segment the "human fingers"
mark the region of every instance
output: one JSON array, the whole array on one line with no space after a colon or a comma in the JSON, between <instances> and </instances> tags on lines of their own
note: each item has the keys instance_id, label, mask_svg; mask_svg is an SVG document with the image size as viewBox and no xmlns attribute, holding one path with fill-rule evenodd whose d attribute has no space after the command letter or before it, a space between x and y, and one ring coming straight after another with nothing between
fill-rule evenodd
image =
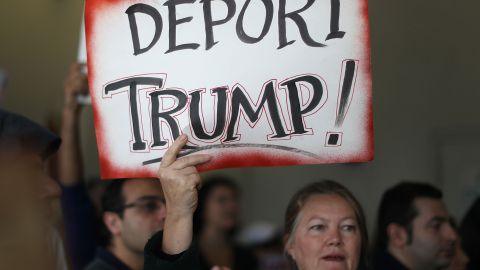
<instances>
[{"instance_id":1,"label":"human fingers","mask_svg":"<svg viewBox=\"0 0 480 270\"><path fill-rule=\"evenodd\" d=\"M192 166L179 170L170 167L166 168L160 168L158 176L161 182L166 185L173 185L177 187L182 186L194 186L198 187L201 183L201 179L196 168Z\"/></svg>"},{"instance_id":2,"label":"human fingers","mask_svg":"<svg viewBox=\"0 0 480 270\"><path fill-rule=\"evenodd\" d=\"M177 156L180 151L187 142L188 140L187 136L183 134L183 135L179 136L174 142L167 150L164 155L160 164L160 168L164 168L169 166L173 163L174 163L177 158Z\"/></svg>"},{"instance_id":3,"label":"human fingers","mask_svg":"<svg viewBox=\"0 0 480 270\"><path fill-rule=\"evenodd\" d=\"M211 156L210 155L202 154L198 154L196 155L186 156L176 160L172 166L172 168L179 170L181 170L188 167L195 166L205 163L211 160Z\"/></svg>"},{"instance_id":4,"label":"human fingers","mask_svg":"<svg viewBox=\"0 0 480 270\"><path fill-rule=\"evenodd\" d=\"M85 94L88 90L88 79L86 75L82 73L81 68L82 64L75 63L71 65L69 72L65 80L65 90L70 94L75 94L80 93Z\"/></svg>"}]
</instances>

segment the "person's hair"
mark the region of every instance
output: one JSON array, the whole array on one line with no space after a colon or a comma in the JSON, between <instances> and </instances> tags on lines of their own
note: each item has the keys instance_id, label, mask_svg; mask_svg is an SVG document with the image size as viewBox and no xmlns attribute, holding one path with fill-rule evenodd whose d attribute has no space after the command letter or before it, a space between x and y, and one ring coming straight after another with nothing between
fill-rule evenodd
<instances>
[{"instance_id":1,"label":"person's hair","mask_svg":"<svg viewBox=\"0 0 480 270\"><path fill-rule=\"evenodd\" d=\"M239 195L239 189L235 182L229 178L225 176L213 176L206 179L205 180L198 194L198 201L197 208L194 214L194 225L193 230L196 235L200 234L205 225L205 219L204 221L206 210L207 212L206 205L207 201L211 194L216 188L221 187L226 187L232 190L237 195ZM236 228L232 228L232 229L229 233L233 234Z\"/></svg>"},{"instance_id":2,"label":"person's hair","mask_svg":"<svg viewBox=\"0 0 480 270\"><path fill-rule=\"evenodd\" d=\"M285 216L285 220L284 235L289 239L285 239L287 244L290 242L298 224L301 213L308 199L315 195L337 195L344 199L350 206L353 210L359 227L361 239L361 250L358 269L365 269L368 265L368 236L365 217L363 210L360 204L350 191L342 185L336 182L329 180L324 180L312 183L304 187L295 193L288 204ZM297 269L297 266L295 262L288 253L286 253L287 257L291 264L293 269Z\"/></svg>"},{"instance_id":3,"label":"person's hair","mask_svg":"<svg viewBox=\"0 0 480 270\"><path fill-rule=\"evenodd\" d=\"M412 221L416 218L419 213L414 203L416 198L428 198L442 200L442 191L427 183L409 182L404 181L389 189L384 193L378 210L377 231L375 246L374 245L375 252L379 252L383 251L387 248L388 242L387 228L389 224L395 223L405 228L408 236L408 244L412 241L413 234Z\"/></svg>"},{"instance_id":4,"label":"person's hair","mask_svg":"<svg viewBox=\"0 0 480 270\"><path fill-rule=\"evenodd\" d=\"M124 184L129 180L127 179L118 179L116 180L111 180L107 185L101 198L101 211L102 215L106 212L112 212L118 214L123 219L123 207L125 203L125 197L123 193L123 188ZM112 239L112 235L102 220L101 236L100 243L104 246L109 245Z\"/></svg>"}]
</instances>

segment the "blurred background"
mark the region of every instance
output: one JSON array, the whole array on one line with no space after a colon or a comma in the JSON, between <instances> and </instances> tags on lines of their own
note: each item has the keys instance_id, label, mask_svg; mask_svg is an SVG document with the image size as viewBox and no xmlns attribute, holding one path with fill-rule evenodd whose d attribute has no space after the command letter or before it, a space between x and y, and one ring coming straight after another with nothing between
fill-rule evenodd
<instances>
[{"instance_id":1,"label":"blurred background","mask_svg":"<svg viewBox=\"0 0 480 270\"><path fill-rule=\"evenodd\" d=\"M477 14L480 9L480 2L471 0L459 1L440 0L400 1L370 0L369 5L373 78L375 143L375 161L363 164L317 165L271 168L251 168L224 170L219 173L234 176L242 190L243 222L247 224L256 221L264 221L280 226L288 200L295 191L308 182L326 178L339 181L351 189L363 205L372 231L379 200L383 191L401 180L415 180L433 183L444 191L446 201L455 218L460 221L473 199L480 194L480 93L480 31ZM9 75L8 89L0 107L22 114L53 129L59 129L63 99L63 82L71 62L76 62L83 5L82 0L37 0L33 1L1 0L0 5L0 69L7 70ZM88 105L83 114L81 127L82 145L87 178L100 175L91 109Z\"/></svg>"}]
</instances>

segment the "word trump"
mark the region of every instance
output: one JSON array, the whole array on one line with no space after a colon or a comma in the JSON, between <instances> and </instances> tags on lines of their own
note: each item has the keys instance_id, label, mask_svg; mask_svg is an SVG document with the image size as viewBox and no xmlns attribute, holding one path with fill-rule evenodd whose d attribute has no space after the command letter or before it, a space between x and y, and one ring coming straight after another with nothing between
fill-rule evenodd
<instances>
[{"instance_id":1,"label":"word trump","mask_svg":"<svg viewBox=\"0 0 480 270\"><path fill-rule=\"evenodd\" d=\"M216 124L212 132L205 131L205 117L202 111L202 96L206 93L205 89L198 89L191 91L187 94L185 90L174 88L164 88L165 78L140 76L124 79L107 84L104 89L105 97L111 97L120 92L128 92L133 137L134 141L131 145L131 151L142 151L147 149L147 145L142 137L138 99L139 86L154 87L156 89L148 94L151 103L150 123L153 140L150 146L151 149L160 148L166 148L168 141L162 137L162 123L166 123L171 134L174 139L180 135L178 116L183 113L188 113L192 134L195 139L209 143L214 143L220 141L224 143L239 141L241 136L238 130L239 123L242 118L253 128L262 116L267 117L272 133L267 135L267 140L283 139L293 135L311 134L311 130L305 124L304 117L312 114L319 110L326 101L327 93L327 88L323 79L317 75L307 74L287 79L277 84L275 79L268 81L264 84L259 96L255 102L249 95L247 89L238 84L230 88L224 86L210 89L210 94L216 97L215 119L210 119ZM291 130L287 129L286 119L280 104L277 91L286 91L290 124ZM165 98L174 98L175 105L165 110L161 100ZM305 102L302 97L302 91L306 91L306 87L309 92L309 99Z\"/></svg>"}]
</instances>

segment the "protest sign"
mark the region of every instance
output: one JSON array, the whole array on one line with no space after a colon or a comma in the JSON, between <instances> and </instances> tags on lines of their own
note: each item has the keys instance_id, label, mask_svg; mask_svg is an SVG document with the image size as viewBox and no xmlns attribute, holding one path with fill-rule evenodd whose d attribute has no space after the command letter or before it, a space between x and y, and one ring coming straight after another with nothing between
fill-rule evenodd
<instances>
[{"instance_id":1,"label":"protest sign","mask_svg":"<svg viewBox=\"0 0 480 270\"><path fill-rule=\"evenodd\" d=\"M269 166L324 163L361 162L373 159L373 137L369 31L367 0L294 0L216 0L87 0L85 17L87 41L89 78L103 178L154 176L164 152L180 134L187 134L190 141L180 156L206 152L214 157L212 161L200 167L201 170L248 166Z\"/></svg>"}]
</instances>

